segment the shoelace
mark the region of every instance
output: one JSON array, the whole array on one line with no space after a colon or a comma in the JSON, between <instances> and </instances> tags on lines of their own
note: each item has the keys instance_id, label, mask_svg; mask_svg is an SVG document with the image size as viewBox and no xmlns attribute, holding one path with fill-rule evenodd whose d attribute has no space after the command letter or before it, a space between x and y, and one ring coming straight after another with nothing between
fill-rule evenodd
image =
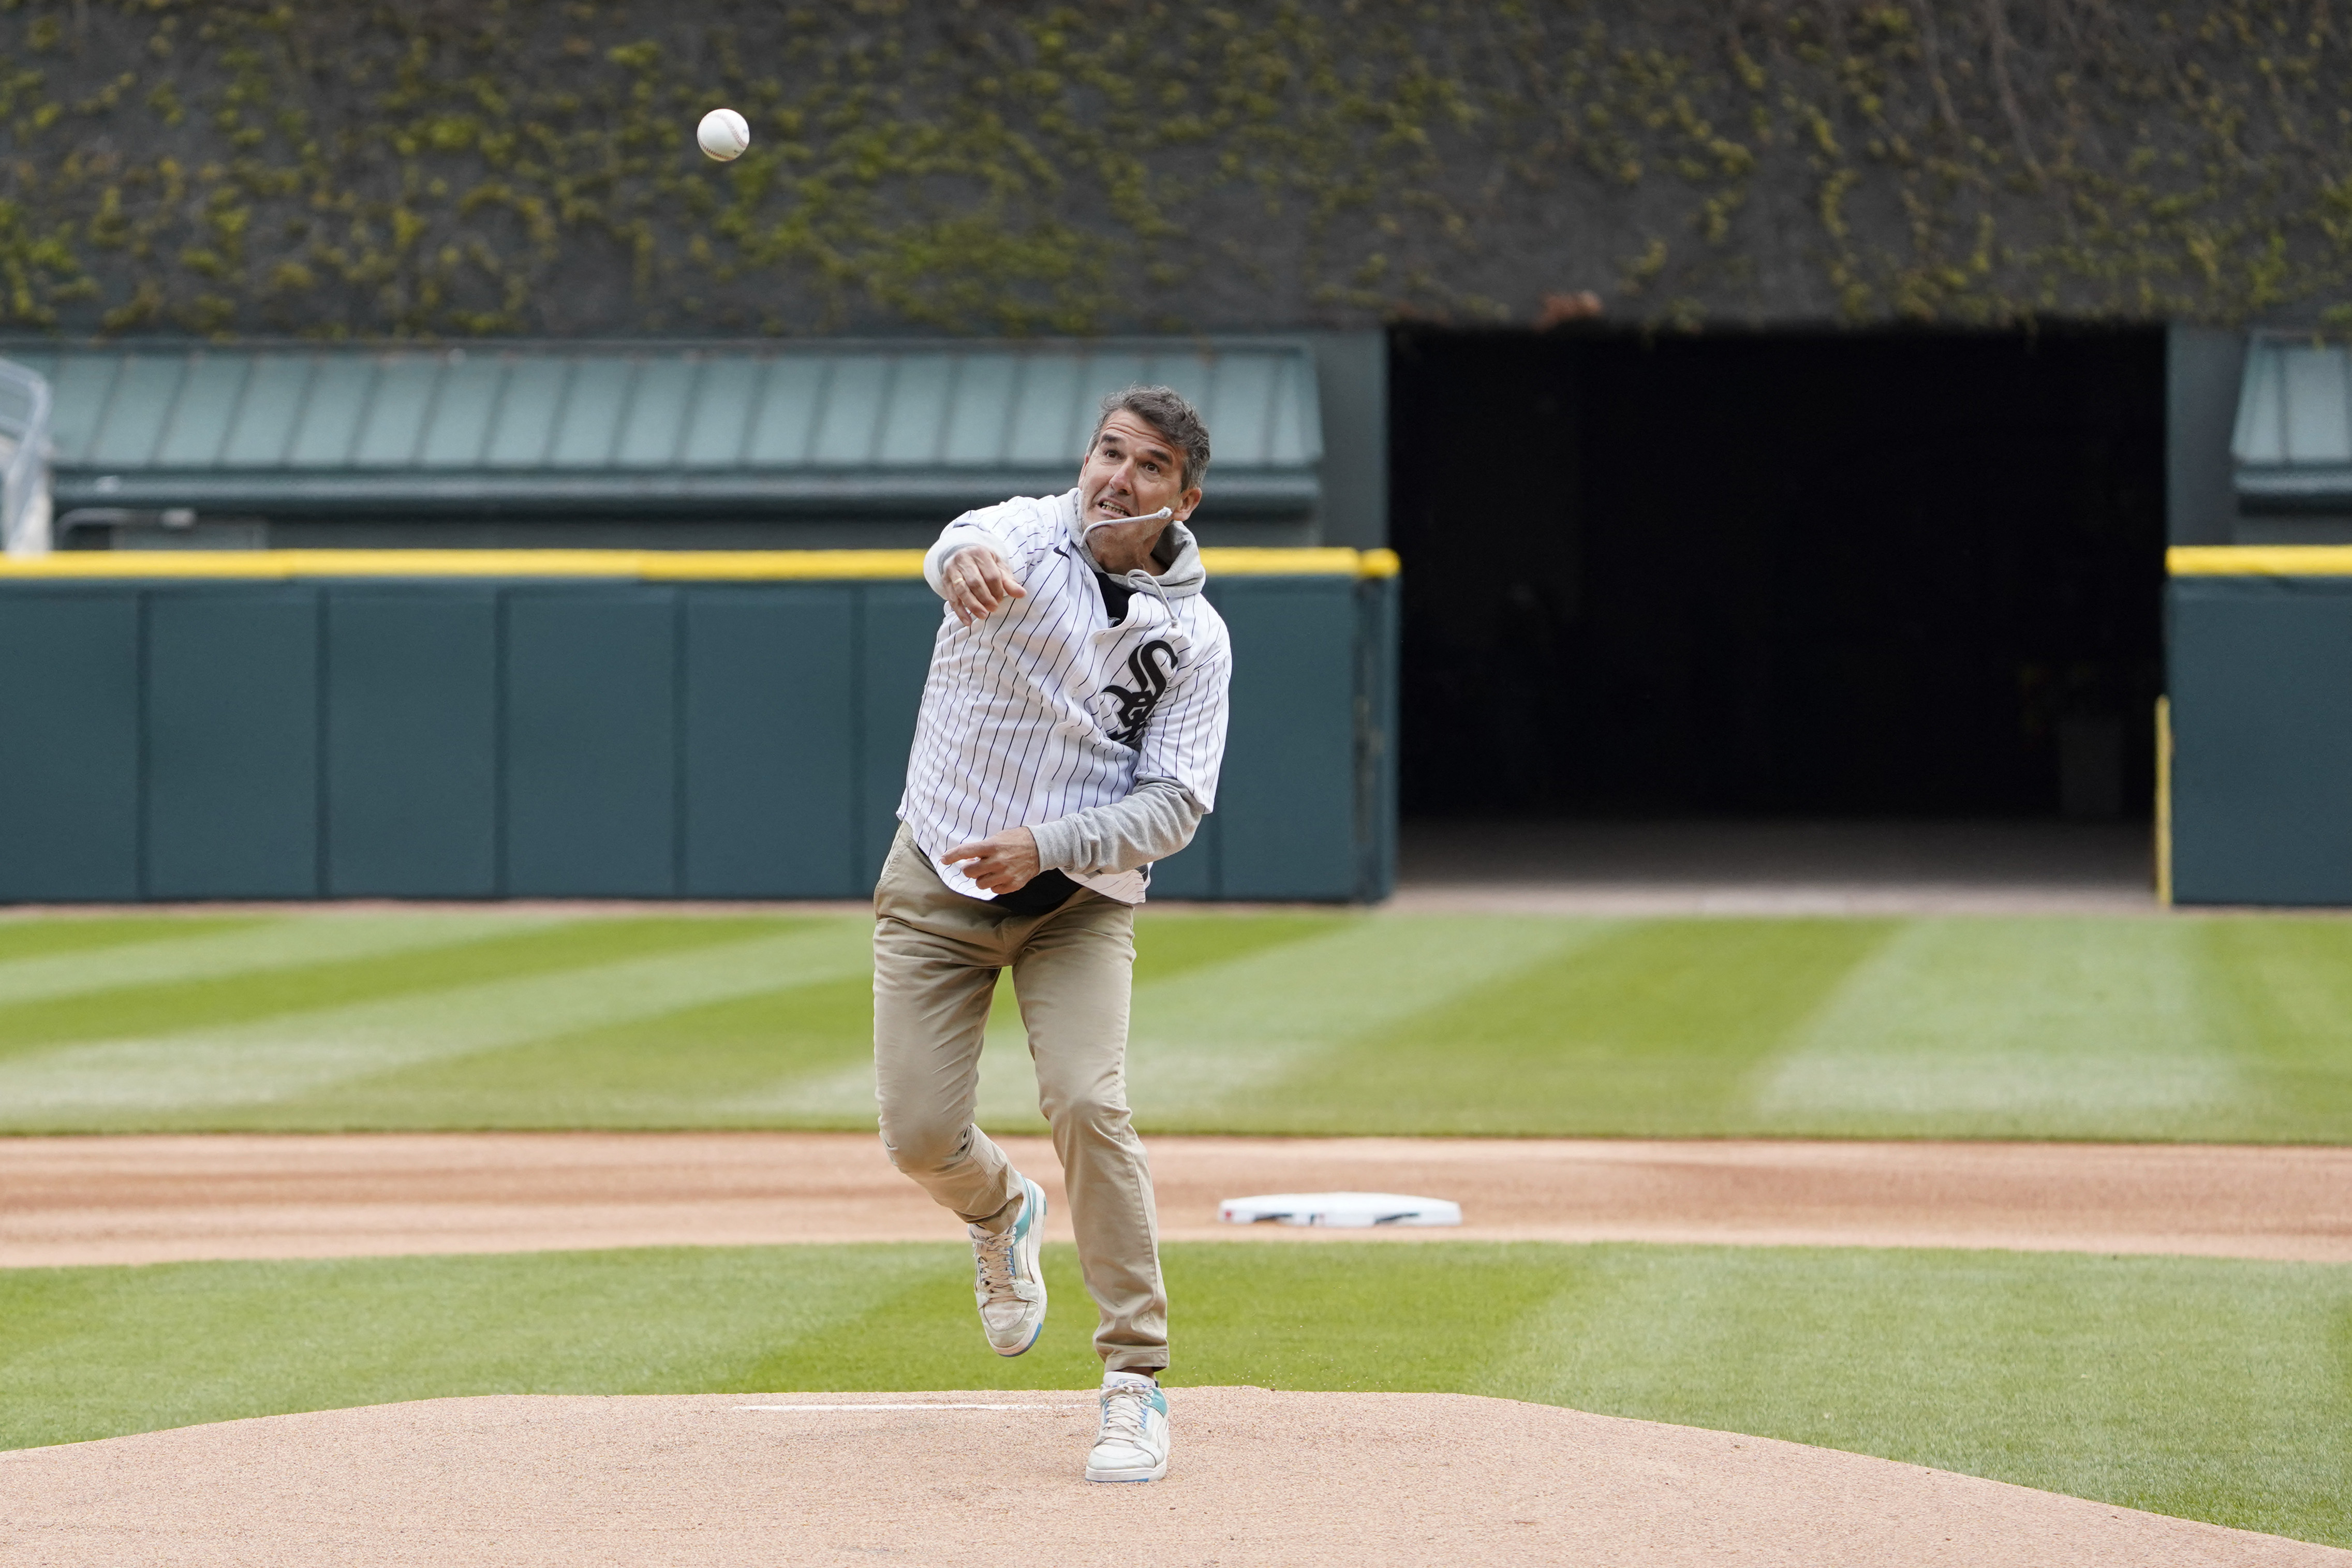
<instances>
[{"instance_id":1,"label":"shoelace","mask_svg":"<svg viewBox=\"0 0 2352 1568\"><path fill-rule=\"evenodd\" d=\"M1140 1447L1145 1437L1145 1411L1151 1390L1149 1385L1122 1384L1104 1389L1101 1395L1102 1414L1097 1442L1124 1441Z\"/></svg>"},{"instance_id":2,"label":"shoelace","mask_svg":"<svg viewBox=\"0 0 2352 1568\"><path fill-rule=\"evenodd\" d=\"M1010 1228L1002 1233L978 1233L975 1237L976 1287L990 1302L1031 1300L1030 1289L1024 1289L1024 1283L1013 1279L1012 1269L1013 1233Z\"/></svg>"},{"instance_id":3,"label":"shoelace","mask_svg":"<svg viewBox=\"0 0 2352 1568\"><path fill-rule=\"evenodd\" d=\"M974 1237L978 1289L992 1300L1006 1299L1012 1294L1011 1260L1012 1237L1009 1230L1003 1233L985 1233Z\"/></svg>"}]
</instances>

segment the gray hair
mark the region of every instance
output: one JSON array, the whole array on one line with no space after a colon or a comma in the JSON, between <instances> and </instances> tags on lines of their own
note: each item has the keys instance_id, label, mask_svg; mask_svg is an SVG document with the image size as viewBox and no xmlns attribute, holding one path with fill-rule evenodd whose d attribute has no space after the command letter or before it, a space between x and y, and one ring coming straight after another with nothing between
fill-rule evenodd
<instances>
[{"instance_id":1,"label":"gray hair","mask_svg":"<svg viewBox=\"0 0 2352 1568\"><path fill-rule=\"evenodd\" d=\"M1136 384L1105 396L1089 447L1111 415L1123 411L1136 415L1183 453L1181 485L1187 491L1198 485L1212 460L1209 431L1192 404L1168 386Z\"/></svg>"}]
</instances>

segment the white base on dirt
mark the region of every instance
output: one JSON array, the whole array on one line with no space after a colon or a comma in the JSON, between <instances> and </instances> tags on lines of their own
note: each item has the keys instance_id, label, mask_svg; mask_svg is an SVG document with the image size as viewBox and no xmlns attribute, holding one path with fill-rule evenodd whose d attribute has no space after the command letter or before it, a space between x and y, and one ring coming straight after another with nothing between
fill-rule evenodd
<instances>
[{"instance_id":1,"label":"white base on dirt","mask_svg":"<svg viewBox=\"0 0 2352 1568\"><path fill-rule=\"evenodd\" d=\"M1246 1225L1265 1223L1351 1228L1381 1226L1459 1226L1464 1222L1459 1204L1447 1200L1382 1193L1330 1192L1270 1194L1223 1200L1219 1215L1223 1222Z\"/></svg>"}]
</instances>

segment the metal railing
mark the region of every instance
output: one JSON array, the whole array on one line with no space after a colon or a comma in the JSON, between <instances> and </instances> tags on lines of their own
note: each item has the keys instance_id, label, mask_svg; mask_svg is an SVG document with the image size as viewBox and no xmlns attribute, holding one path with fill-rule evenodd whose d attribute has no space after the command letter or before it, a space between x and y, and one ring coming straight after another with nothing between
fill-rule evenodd
<instances>
[{"instance_id":1,"label":"metal railing","mask_svg":"<svg viewBox=\"0 0 2352 1568\"><path fill-rule=\"evenodd\" d=\"M0 549L12 557L47 554L51 546L51 494L49 473L51 395L46 379L29 369L0 359Z\"/></svg>"}]
</instances>

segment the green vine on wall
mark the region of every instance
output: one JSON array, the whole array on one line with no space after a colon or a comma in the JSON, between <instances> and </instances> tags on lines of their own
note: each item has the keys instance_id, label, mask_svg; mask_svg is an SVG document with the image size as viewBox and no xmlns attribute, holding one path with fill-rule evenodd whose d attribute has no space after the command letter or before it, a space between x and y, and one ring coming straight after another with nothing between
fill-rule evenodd
<instances>
[{"instance_id":1,"label":"green vine on wall","mask_svg":"<svg viewBox=\"0 0 2352 1568\"><path fill-rule=\"evenodd\" d=\"M1590 310L1654 324L1819 321L1998 324L2053 316L2352 323L2352 50L2329 0L1695 0L1685 7L1518 0L1275 0L1264 5L865 0L823 7L512 0L299 8L254 0L0 0L0 328L71 332L362 335L906 331L1024 333L1350 324L1406 317L1520 322ZM691 127L720 102L751 119L753 149L731 166L702 160Z\"/></svg>"}]
</instances>

